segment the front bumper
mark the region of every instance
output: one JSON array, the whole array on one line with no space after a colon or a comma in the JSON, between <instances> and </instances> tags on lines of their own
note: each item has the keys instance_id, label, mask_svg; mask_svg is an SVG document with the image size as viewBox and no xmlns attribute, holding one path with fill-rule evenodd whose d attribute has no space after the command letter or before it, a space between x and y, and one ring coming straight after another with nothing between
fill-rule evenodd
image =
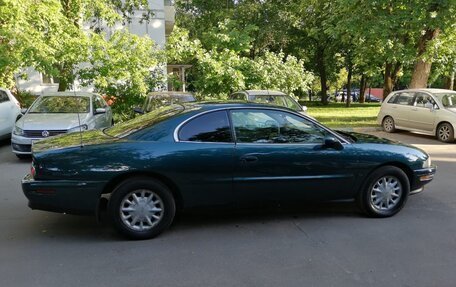
<instances>
[{"instance_id":1,"label":"front bumper","mask_svg":"<svg viewBox=\"0 0 456 287\"><path fill-rule=\"evenodd\" d=\"M29 173L22 180L22 187L24 194L29 201L28 205L31 209L35 209L54 212L74 214L95 214L105 182L93 181L69 180L34 180Z\"/></svg>"},{"instance_id":2,"label":"front bumper","mask_svg":"<svg viewBox=\"0 0 456 287\"><path fill-rule=\"evenodd\" d=\"M411 181L411 192L409 193L413 194L418 193L422 191L424 186L425 185L433 180L434 177L437 169L436 166L431 166L431 167L423 169L415 170L413 171L413 175Z\"/></svg>"},{"instance_id":3,"label":"front bumper","mask_svg":"<svg viewBox=\"0 0 456 287\"><path fill-rule=\"evenodd\" d=\"M43 138L31 138L15 135L13 132L11 139L11 145L13 153L18 154L31 154L31 149L33 140L34 141L40 140Z\"/></svg>"}]
</instances>

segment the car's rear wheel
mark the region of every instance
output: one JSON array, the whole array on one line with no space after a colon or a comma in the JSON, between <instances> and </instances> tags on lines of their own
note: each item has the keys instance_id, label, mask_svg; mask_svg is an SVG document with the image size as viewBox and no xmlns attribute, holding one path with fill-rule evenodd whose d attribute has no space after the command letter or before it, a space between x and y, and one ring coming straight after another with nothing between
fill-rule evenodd
<instances>
[{"instance_id":1,"label":"car's rear wheel","mask_svg":"<svg viewBox=\"0 0 456 287\"><path fill-rule=\"evenodd\" d=\"M174 199L172 194L168 187L160 182L149 178L141 177L127 180L121 183L112 193L109 203L109 213L114 226L117 231L131 239L147 239L155 237L170 226L175 215L176 208Z\"/></svg>"},{"instance_id":2,"label":"car's rear wheel","mask_svg":"<svg viewBox=\"0 0 456 287\"><path fill-rule=\"evenodd\" d=\"M436 134L438 139L439 140L443 142L453 142L454 140L454 130L451 124L447 123L443 123L438 126Z\"/></svg>"},{"instance_id":3,"label":"car's rear wheel","mask_svg":"<svg viewBox=\"0 0 456 287\"><path fill-rule=\"evenodd\" d=\"M407 175L399 168L392 166L385 166L379 168L369 175L363 187L358 196L357 201L358 205L368 216L375 217L388 217L392 216L400 211L406 203L410 190L410 184Z\"/></svg>"},{"instance_id":4,"label":"car's rear wheel","mask_svg":"<svg viewBox=\"0 0 456 287\"><path fill-rule=\"evenodd\" d=\"M386 132L391 133L395 132L396 128L395 127L395 123L393 118L389 116L388 116L384 118L382 124L383 130Z\"/></svg>"}]
</instances>

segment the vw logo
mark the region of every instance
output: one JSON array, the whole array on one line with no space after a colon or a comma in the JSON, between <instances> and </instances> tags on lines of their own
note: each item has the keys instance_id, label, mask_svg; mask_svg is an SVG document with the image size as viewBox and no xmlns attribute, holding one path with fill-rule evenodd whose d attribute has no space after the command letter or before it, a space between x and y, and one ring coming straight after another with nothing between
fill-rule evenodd
<instances>
[{"instance_id":1,"label":"vw logo","mask_svg":"<svg viewBox=\"0 0 456 287\"><path fill-rule=\"evenodd\" d=\"M45 137L49 137L50 134L49 133L47 130L45 130L42 132L42 136Z\"/></svg>"}]
</instances>

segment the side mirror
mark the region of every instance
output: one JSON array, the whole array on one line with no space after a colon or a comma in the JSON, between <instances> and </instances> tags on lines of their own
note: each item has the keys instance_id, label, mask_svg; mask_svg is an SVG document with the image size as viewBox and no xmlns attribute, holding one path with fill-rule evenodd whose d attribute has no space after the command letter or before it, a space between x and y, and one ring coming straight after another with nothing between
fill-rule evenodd
<instances>
[{"instance_id":1,"label":"side mirror","mask_svg":"<svg viewBox=\"0 0 456 287\"><path fill-rule=\"evenodd\" d=\"M96 109L94 114L96 115L97 114L101 114L106 113L106 108L98 108Z\"/></svg>"},{"instance_id":2,"label":"side mirror","mask_svg":"<svg viewBox=\"0 0 456 287\"><path fill-rule=\"evenodd\" d=\"M326 138L325 136L323 147L327 149L343 150L343 145L341 144L339 140L332 136L327 136Z\"/></svg>"},{"instance_id":3,"label":"side mirror","mask_svg":"<svg viewBox=\"0 0 456 287\"><path fill-rule=\"evenodd\" d=\"M134 110L134 112L140 114L144 114L144 112L141 108L137 107L135 107Z\"/></svg>"},{"instance_id":4,"label":"side mirror","mask_svg":"<svg viewBox=\"0 0 456 287\"><path fill-rule=\"evenodd\" d=\"M20 111L23 116L27 111L29 109L25 108L22 108Z\"/></svg>"}]
</instances>

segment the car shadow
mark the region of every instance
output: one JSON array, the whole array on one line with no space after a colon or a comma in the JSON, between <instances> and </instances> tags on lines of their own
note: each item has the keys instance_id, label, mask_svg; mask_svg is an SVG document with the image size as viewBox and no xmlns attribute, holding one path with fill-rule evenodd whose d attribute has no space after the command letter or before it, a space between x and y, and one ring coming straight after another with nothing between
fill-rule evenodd
<instances>
[{"instance_id":1,"label":"car shadow","mask_svg":"<svg viewBox=\"0 0 456 287\"><path fill-rule=\"evenodd\" d=\"M312 220L325 218L346 217L360 218L365 216L360 214L358 210L353 202L331 202L321 203L316 203L271 205L261 206L254 206L239 208L225 208L217 209L213 208L195 209L177 213L171 228L159 236L182 236L190 232L200 230L216 229L242 226L247 225L265 224L283 221L289 221L292 223L297 219L301 220L306 219ZM34 230L30 230L33 234L41 236L42 238L63 239L73 241L125 241L126 239L115 232L111 226L110 221L106 212L102 213L100 222L94 217L48 213L42 212L47 216L43 217L35 217L32 225Z\"/></svg>"}]
</instances>

